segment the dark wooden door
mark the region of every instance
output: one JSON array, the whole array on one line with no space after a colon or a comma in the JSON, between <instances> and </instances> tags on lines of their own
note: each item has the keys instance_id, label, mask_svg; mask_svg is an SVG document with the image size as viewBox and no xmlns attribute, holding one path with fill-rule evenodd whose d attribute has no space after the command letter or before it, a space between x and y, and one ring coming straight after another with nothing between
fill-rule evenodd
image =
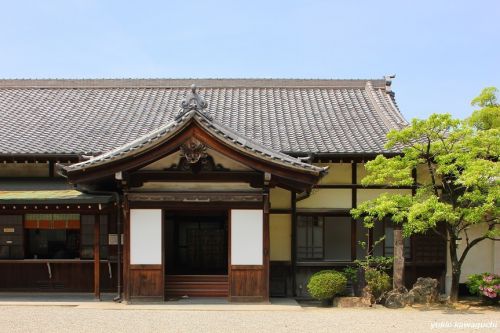
<instances>
[{"instance_id":1,"label":"dark wooden door","mask_svg":"<svg viewBox=\"0 0 500 333\"><path fill-rule=\"evenodd\" d=\"M174 244L165 247L167 252L172 251L164 256L167 258L166 269L167 274L198 275L227 275L227 264L228 260L227 251L227 220L225 215L219 214L215 215L193 214L177 214L166 219L168 223L173 223L173 227L166 228L175 235L165 238Z\"/></svg>"}]
</instances>

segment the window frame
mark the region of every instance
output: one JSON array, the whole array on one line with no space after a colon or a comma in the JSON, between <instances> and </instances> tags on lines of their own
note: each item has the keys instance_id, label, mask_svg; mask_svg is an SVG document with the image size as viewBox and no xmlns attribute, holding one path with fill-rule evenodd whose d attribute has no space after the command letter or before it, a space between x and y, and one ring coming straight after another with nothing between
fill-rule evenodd
<instances>
[{"instance_id":1,"label":"window frame","mask_svg":"<svg viewBox=\"0 0 500 333\"><path fill-rule=\"evenodd\" d=\"M314 231L315 223L319 222L319 220L313 220L314 218L318 219L323 216L317 216L301 215L307 217L312 217L313 219L309 221L305 221L308 225L307 224L306 243L308 240L309 231L313 237L311 238L312 246L306 246L305 253L311 253L312 257L303 257L299 258L299 246L298 242L300 242L298 236L296 242L297 256L297 260L312 261L319 261L317 260L324 261L325 259L325 223L326 222L322 221L321 230L321 257L314 257L315 252L314 248ZM299 220L297 218L297 236L298 234L299 224ZM308 250L311 248L313 250Z\"/></svg>"},{"instance_id":2,"label":"window frame","mask_svg":"<svg viewBox=\"0 0 500 333\"><path fill-rule=\"evenodd\" d=\"M65 227L61 227L61 223L54 223L53 219L51 223L44 223L44 227L41 228L25 227L26 220L26 216L34 213L30 213L18 214L22 216L23 238L23 243L24 259L34 259L28 256L31 254L30 245L30 238L28 234L30 230L67 230L76 230L78 233L78 256L69 260L94 260L94 225L96 217L99 221L100 225L100 260L109 260L110 256L109 233L112 216L109 214L86 214L82 212L70 214L69 215L79 215L78 228L75 228L74 224L65 223ZM91 245L82 242L83 238L82 227L83 217L92 217L91 229L92 239ZM82 257L82 248L90 246L92 249L92 256L86 256ZM45 215L68 215L60 212L44 212ZM42 260L52 260L49 258L47 259L39 259Z\"/></svg>"},{"instance_id":3,"label":"window frame","mask_svg":"<svg viewBox=\"0 0 500 333\"><path fill-rule=\"evenodd\" d=\"M297 263L336 263L352 263L359 258L357 258L357 247L360 240L357 236L358 223L362 223L362 221L352 218L349 210L338 210L340 211L322 212L318 212L296 211L296 217L297 221L295 226L296 238L295 242L296 260ZM349 217L351 220L350 246L351 250L351 256L350 260L343 260L325 259L325 221L323 221L322 232L323 249L322 258L303 258L299 257L298 244L299 236L298 238L299 230L299 219L301 216L316 217ZM413 237L410 237L407 252L409 256L405 256L405 262L412 262L413 258ZM374 238L373 233L373 227L369 233L369 239L367 243L368 246L373 247ZM378 245L382 247L382 256L386 256L386 238ZM386 235L387 218L382 221L383 225L383 235Z\"/></svg>"},{"instance_id":4,"label":"window frame","mask_svg":"<svg viewBox=\"0 0 500 333\"><path fill-rule=\"evenodd\" d=\"M354 259L353 256L353 232L354 234L354 240L356 236L356 230L355 221L352 217L349 210L336 210L338 211L320 212L297 211L296 214L297 221L295 229L296 235L296 240L294 245L296 253L296 262L313 263L322 263L337 264L350 263L354 262L355 258L355 247L354 250ZM323 221L322 232L322 240L323 244L322 248L323 252L322 254L322 258L300 258L298 253L298 249L299 219L301 216L316 217L339 217L350 218L350 247L350 260L345 260L325 259L325 226L327 222Z\"/></svg>"}]
</instances>

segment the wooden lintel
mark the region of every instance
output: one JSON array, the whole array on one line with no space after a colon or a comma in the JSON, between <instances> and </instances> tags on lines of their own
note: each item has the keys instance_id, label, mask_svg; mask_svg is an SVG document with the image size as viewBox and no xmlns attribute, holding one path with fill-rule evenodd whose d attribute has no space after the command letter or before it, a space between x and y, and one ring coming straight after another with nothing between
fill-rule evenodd
<instances>
[{"instance_id":1,"label":"wooden lintel","mask_svg":"<svg viewBox=\"0 0 500 333\"><path fill-rule=\"evenodd\" d=\"M262 193L256 192L128 192L128 198L130 201L141 202L177 202L193 204L198 204L220 202L251 202L260 203L263 201L263 197Z\"/></svg>"},{"instance_id":2,"label":"wooden lintel","mask_svg":"<svg viewBox=\"0 0 500 333\"><path fill-rule=\"evenodd\" d=\"M230 182L243 182L248 183L253 187L263 187L263 181L261 173L257 172L226 171L206 172L201 172L197 174L188 172L170 171L142 171L137 171L128 175L129 186L134 187L142 186L144 182L156 182L154 181L163 182L221 182L225 183Z\"/></svg>"},{"instance_id":3,"label":"wooden lintel","mask_svg":"<svg viewBox=\"0 0 500 333\"><path fill-rule=\"evenodd\" d=\"M352 184L318 184L313 186L313 188L320 189L416 189L417 187L416 185L402 186L376 185L372 185ZM354 166L357 163L353 163Z\"/></svg>"}]
</instances>

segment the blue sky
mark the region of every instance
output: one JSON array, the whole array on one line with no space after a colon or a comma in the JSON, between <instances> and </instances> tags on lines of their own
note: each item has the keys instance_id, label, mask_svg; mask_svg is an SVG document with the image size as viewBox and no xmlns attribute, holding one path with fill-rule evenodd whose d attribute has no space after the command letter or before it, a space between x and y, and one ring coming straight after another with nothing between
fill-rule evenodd
<instances>
[{"instance_id":1,"label":"blue sky","mask_svg":"<svg viewBox=\"0 0 500 333\"><path fill-rule=\"evenodd\" d=\"M393 85L400 108L407 118L423 118L434 112L447 112L462 118L471 113L470 100L486 86L500 86L500 1L436 1L347 1L292 0L172 1L83 1L11 1L3 0L0 13L0 26L2 45L0 53L0 78L135 78L176 77L351 78L380 78L387 74L397 74Z\"/></svg>"}]
</instances>

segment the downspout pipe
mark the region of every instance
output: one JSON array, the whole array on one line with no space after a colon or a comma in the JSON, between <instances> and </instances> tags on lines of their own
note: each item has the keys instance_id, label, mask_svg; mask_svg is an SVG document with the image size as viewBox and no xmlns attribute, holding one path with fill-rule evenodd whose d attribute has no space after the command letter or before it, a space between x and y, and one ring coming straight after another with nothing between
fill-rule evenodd
<instances>
[{"instance_id":1,"label":"downspout pipe","mask_svg":"<svg viewBox=\"0 0 500 333\"><path fill-rule=\"evenodd\" d=\"M98 191L86 189L76 185L76 189L84 193L94 195L109 195L113 197L113 201L117 204L117 216L116 214L117 221L117 276L117 295L113 299L113 301L118 302L122 302L122 296L121 275L122 269L121 265L122 261L122 253L121 249L122 245L121 238L122 231L121 208L121 203L120 196L119 192L115 191Z\"/></svg>"}]
</instances>

